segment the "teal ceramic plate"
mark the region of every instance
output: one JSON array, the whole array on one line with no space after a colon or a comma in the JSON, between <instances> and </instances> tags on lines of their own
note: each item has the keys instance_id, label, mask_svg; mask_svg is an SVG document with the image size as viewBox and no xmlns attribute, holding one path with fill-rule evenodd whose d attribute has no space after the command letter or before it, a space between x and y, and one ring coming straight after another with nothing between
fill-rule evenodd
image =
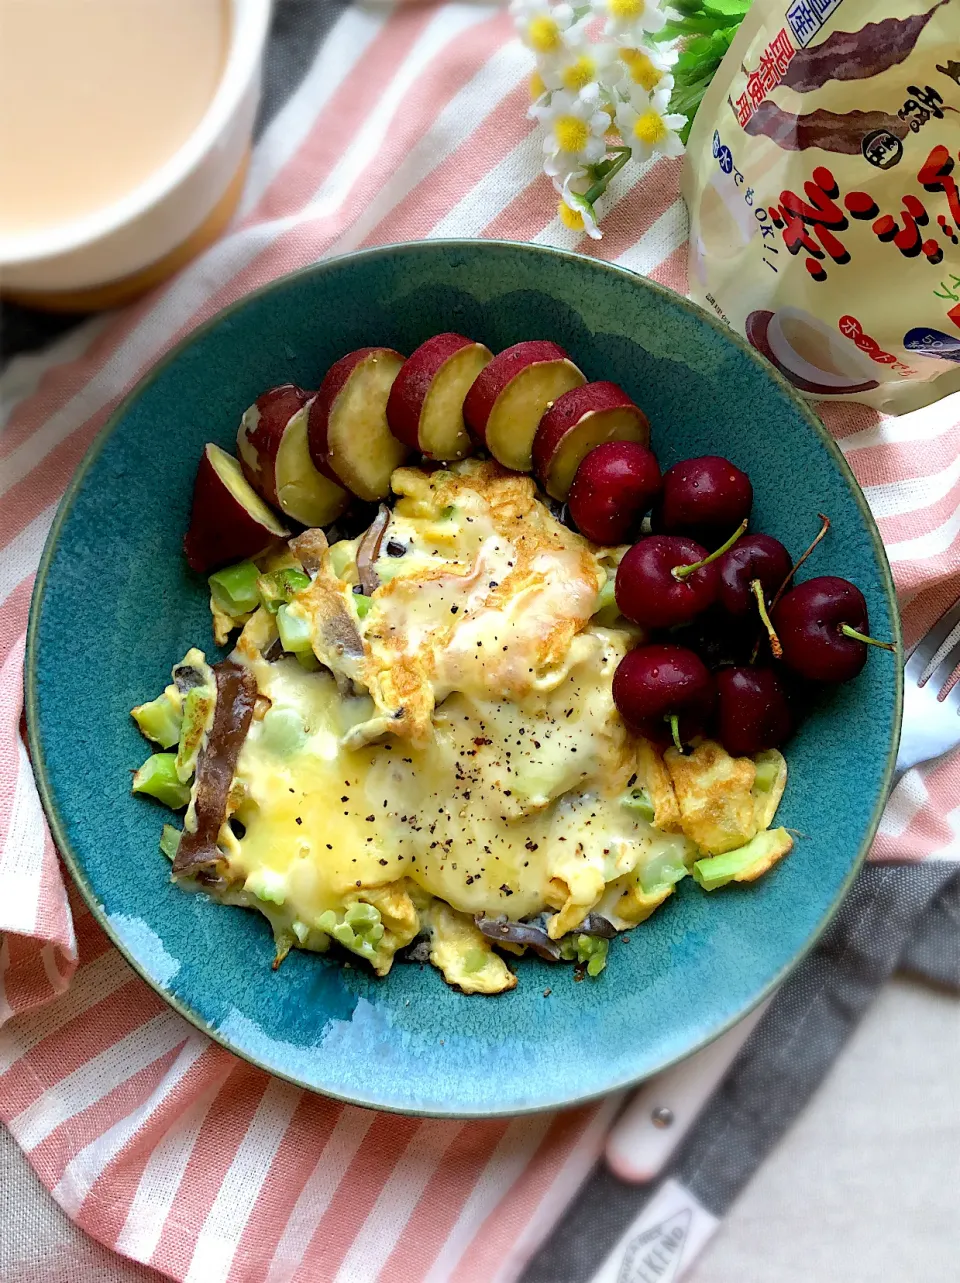
<instances>
[{"instance_id":1,"label":"teal ceramic plate","mask_svg":"<svg viewBox=\"0 0 960 1283\"><path fill-rule=\"evenodd\" d=\"M788 748L790 778L779 821L802 834L792 854L758 884L707 894L691 883L611 953L607 969L596 982L574 983L572 972L532 959L521 961L519 987L499 998L464 997L429 967L396 966L386 981L295 951L276 974L266 919L177 890L157 844L163 809L129 794L130 772L146 752L127 710L165 685L173 662L195 643L213 652L205 584L187 570L180 551L198 456L208 439L232 449L240 412L266 387L288 380L311 387L343 352L375 342L408 351L436 330L459 330L497 349L533 336L557 340L591 377L616 380L647 410L661 464L709 452L728 456L753 477L756 525L797 551L809 543L825 511L834 525L817 555L816 572L845 575L864 590L876 636L899 633L890 575L874 524L846 465L814 416L748 346L704 313L634 274L591 260L534 246L472 241L402 245L320 263L252 294L196 331L140 384L105 427L70 486L50 535L36 585L27 658L27 705L33 759L56 841L92 909L128 960L178 1011L233 1051L301 1085L361 1104L405 1112L458 1116L509 1114L578 1102L644 1078L710 1040L750 1009L797 962L840 901L875 831L895 755L901 698L899 669L888 654L873 654L859 680L822 699Z\"/></svg>"}]
</instances>

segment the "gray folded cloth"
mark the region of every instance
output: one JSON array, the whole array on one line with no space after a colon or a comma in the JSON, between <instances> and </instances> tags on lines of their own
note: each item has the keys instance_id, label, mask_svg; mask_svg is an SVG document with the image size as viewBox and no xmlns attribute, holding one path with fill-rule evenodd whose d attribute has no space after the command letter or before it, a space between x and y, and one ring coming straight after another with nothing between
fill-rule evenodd
<instances>
[{"instance_id":1,"label":"gray folded cloth","mask_svg":"<svg viewBox=\"0 0 960 1283\"><path fill-rule=\"evenodd\" d=\"M815 1091L882 985L898 967L960 994L960 875L955 864L931 863L909 866L866 866L821 940L782 987L657 1186L626 1185L601 1164L584 1184L566 1214L522 1275L521 1283L588 1283L616 1244L618 1270L602 1275L626 1283L654 1283L680 1252L690 1217L677 1214L648 1226L642 1213L667 1182L673 1191L672 1207L682 1209L685 1196L695 1218L701 1209L719 1220Z\"/></svg>"}]
</instances>

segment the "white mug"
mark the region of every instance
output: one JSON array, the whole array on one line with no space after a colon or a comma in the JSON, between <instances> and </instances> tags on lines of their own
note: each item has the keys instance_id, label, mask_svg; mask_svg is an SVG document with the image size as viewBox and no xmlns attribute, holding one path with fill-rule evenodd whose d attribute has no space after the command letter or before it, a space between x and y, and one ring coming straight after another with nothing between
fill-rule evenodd
<instances>
[{"instance_id":1,"label":"white mug","mask_svg":"<svg viewBox=\"0 0 960 1283\"><path fill-rule=\"evenodd\" d=\"M230 31L225 65L217 90L201 121L176 153L145 181L118 201L85 217L39 230L0 237L0 285L5 296L36 306L70 310L115 306L161 282L214 240L226 225L237 204L245 176L256 109L259 99L262 62L273 0L230 0Z\"/></svg>"}]
</instances>

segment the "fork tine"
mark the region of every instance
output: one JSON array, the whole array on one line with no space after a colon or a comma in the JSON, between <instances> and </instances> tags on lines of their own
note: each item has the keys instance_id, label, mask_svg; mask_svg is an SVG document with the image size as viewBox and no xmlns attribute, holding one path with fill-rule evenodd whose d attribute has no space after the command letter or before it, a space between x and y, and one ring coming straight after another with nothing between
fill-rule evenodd
<instances>
[{"instance_id":1,"label":"fork tine","mask_svg":"<svg viewBox=\"0 0 960 1283\"><path fill-rule=\"evenodd\" d=\"M931 687L937 694L938 701L944 701L956 691L955 699L960 699L960 692L955 681L950 680L960 664L960 625L959 623L926 667L924 681L918 681L916 685L921 686L928 680Z\"/></svg>"},{"instance_id":2,"label":"fork tine","mask_svg":"<svg viewBox=\"0 0 960 1283\"><path fill-rule=\"evenodd\" d=\"M947 610L920 641L911 653L908 665L909 677L917 681L918 685L923 686L929 678L934 668L950 650L955 641L954 634L960 624L960 599L951 608Z\"/></svg>"}]
</instances>

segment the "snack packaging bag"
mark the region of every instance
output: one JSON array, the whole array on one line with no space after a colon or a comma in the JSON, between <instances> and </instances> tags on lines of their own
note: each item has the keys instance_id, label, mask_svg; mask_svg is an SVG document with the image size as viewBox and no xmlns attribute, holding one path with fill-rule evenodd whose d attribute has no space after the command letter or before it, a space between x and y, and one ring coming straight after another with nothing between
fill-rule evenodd
<instances>
[{"instance_id":1,"label":"snack packaging bag","mask_svg":"<svg viewBox=\"0 0 960 1283\"><path fill-rule=\"evenodd\" d=\"M960 0L754 0L699 108L691 131L681 184L691 217L690 276L691 296L742 334L802 392L814 398L861 400L888 414L908 413L960 387Z\"/></svg>"}]
</instances>

